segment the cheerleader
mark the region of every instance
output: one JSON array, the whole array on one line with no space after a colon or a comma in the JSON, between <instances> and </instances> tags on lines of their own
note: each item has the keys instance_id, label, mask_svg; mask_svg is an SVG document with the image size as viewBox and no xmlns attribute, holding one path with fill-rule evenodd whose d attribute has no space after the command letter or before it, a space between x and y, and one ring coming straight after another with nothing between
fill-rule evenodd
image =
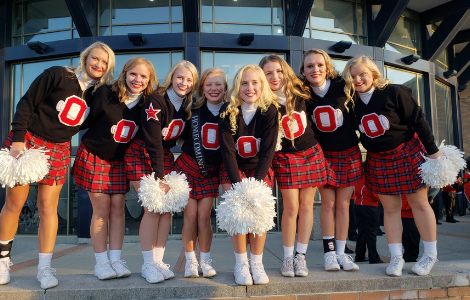
<instances>
[{"instance_id":1,"label":"cheerleader","mask_svg":"<svg viewBox=\"0 0 470 300\"><path fill-rule=\"evenodd\" d=\"M326 183L326 165L321 148L317 141L313 130L311 118L307 117L307 105L310 101L310 91L296 76L292 69L283 58L277 55L270 55L263 58L259 64L265 74L271 89L278 97L279 109L281 116L280 128L281 142L281 149L274 154L273 165L275 176L283 198L282 230L284 253L284 260L281 270L282 275L288 277L309 275L305 257L313 224L313 204L317 185L318 187ZM294 247L296 231L298 235L296 253L294 257Z\"/></svg>"},{"instance_id":2,"label":"cheerleader","mask_svg":"<svg viewBox=\"0 0 470 300\"><path fill-rule=\"evenodd\" d=\"M211 265L210 250L212 239L211 213L214 197L219 196L219 180L218 173L222 160L218 135L218 119L219 111L224 102L228 84L227 76L224 71L218 68L211 68L204 71L199 84L197 101L193 104L192 118L186 121L185 130L190 133L186 135L182 149L182 153L175 162L175 169L179 172L186 174L191 188L190 197L184 211L184 223L182 231L182 237L186 256L185 277L199 277L197 261L195 251L196 240L199 240L200 254L200 265L204 277L211 277L217 274Z\"/></svg>"},{"instance_id":3,"label":"cheerleader","mask_svg":"<svg viewBox=\"0 0 470 300\"><path fill-rule=\"evenodd\" d=\"M413 266L412 271L418 275L428 275L437 260L436 237L436 224L433 212L427 200L427 189L419 175L419 166L425 161L421 153L427 153L430 158L434 159L443 154L437 148L430 128L421 109L411 94L411 90L401 85L395 85L383 77L372 59L366 56L359 56L348 61L342 76L346 83L344 91L349 101L354 101L355 123L360 131L360 138L363 146L368 150L365 171L365 178L366 186L373 192L378 194L384 208L384 221L387 240L392 259L385 273L390 276L401 276L403 267L401 207L400 194L404 194L408 200L424 245L424 253L421 259Z\"/></svg>"},{"instance_id":4,"label":"cheerleader","mask_svg":"<svg viewBox=\"0 0 470 300\"><path fill-rule=\"evenodd\" d=\"M39 251L38 280L41 284L41 288L46 289L56 286L58 282L55 276L55 269L51 268L51 262L58 226L57 207L62 186L65 182L70 160L70 140L79 130L81 125L88 114L89 108L84 99L86 94L90 93L103 84L108 84L113 80L114 64L114 53L105 43L96 42L84 50L80 56L80 66L72 69L68 67L52 67L46 70L34 80L26 93L18 103L12 124L12 129L5 144L5 148L10 148L10 155L14 157L21 155L24 148L45 148L49 157L50 171L38 184L38 191L37 202L40 219L38 234ZM17 186L12 188L6 187L6 201L0 214L0 284L7 284L10 280L10 253L14 236L17 230L19 216L29 193L29 185ZM71 108L78 108L74 112Z\"/></svg>"},{"instance_id":5,"label":"cheerleader","mask_svg":"<svg viewBox=\"0 0 470 300\"><path fill-rule=\"evenodd\" d=\"M353 124L353 113L351 103L348 103L344 90L344 82L339 78L331 59L325 51L318 49L309 49L304 53L300 69L301 78L310 84L312 92L312 118L318 130L324 155L329 166L334 174L334 180L329 180L326 185L319 188L322 203L321 214L321 222L324 250L324 266L326 271L336 271L342 269L348 271L354 271L359 269L350 256L345 253L345 249L349 223L349 206L351 197L354 191L355 184L360 178L362 174L362 158L358 143L358 139Z\"/></svg>"},{"instance_id":6,"label":"cheerleader","mask_svg":"<svg viewBox=\"0 0 470 300\"><path fill-rule=\"evenodd\" d=\"M96 261L94 272L98 279L103 280L130 276L131 272L121 257L125 227L125 217L124 208L126 195L130 187L126 175L124 156L127 146L140 127L140 110L145 99L153 93L154 86L158 84L152 63L147 59L140 57L133 57L125 64L117 80L110 86L102 86L95 92L91 105L91 113L86 125L91 124L89 129L82 138L82 142L79 147L73 168L73 173L78 187L87 191L93 208L93 213L90 228L91 239ZM108 220L109 224L109 260L107 253L108 229Z\"/></svg>"},{"instance_id":7,"label":"cheerleader","mask_svg":"<svg viewBox=\"0 0 470 300\"><path fill-rule=\"evenodd\" d=\"M263 180L271 187L273 173L271 165L276 145L279 124L277 110L274 104L276 97L271 90L262 69L255 65L247 65L239 70L235 76L230 94L230 101L222 107L219 122L219 137L223 160L220 172L220 181L224 191L228 191L234 183L240 182L242 178L253 177L258 180ZM264 269L262 261L263 250L266 238L266 232L255 237L252 233L248 235L250 247L251 273L247 255L247 236L243 234L232 235L232 241L235 253L236 261L234 270L235 282L240 285L267 284L269 279Z\"/></svg>"},{"instance_id":8,"label":"cheerleader","mask_svg":"<svg viewBox=\"0 0 470 300\"><path fill-rule=\"evenodd\" d=\"M198 76L196 67L189 61L181 61L173 66L164 81L153 95L148 98L141 109L141 118L142 128L137 134L127 150L125 155L127 175L137 192L139 190L141 177L155 172L155 179L163 179L164 175L171 172L174 162L174 157L170 149L176 145L176 141L183 131L186 121L191 117L192 96L196 90L192 87L197 84ZM174 277L174 273L169 269L169 265L163 263L163 256L171 225L171 213L162 214L151 212L144 206L144 214L140 224L139 235L144 262L141 275L150 283L156 283ZM162 183L160 187L166 192L170 188Z\"/></svg>"}]
</instances>

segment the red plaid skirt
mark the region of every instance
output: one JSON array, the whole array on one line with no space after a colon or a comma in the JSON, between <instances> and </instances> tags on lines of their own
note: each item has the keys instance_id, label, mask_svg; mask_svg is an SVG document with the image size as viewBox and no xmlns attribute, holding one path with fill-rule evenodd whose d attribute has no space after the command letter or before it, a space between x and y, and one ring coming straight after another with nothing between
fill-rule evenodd
<instances>
[{"instance_id":1,"label":"red plaid skirt","mask_svg":"<svg viewBox=\"0 0 470 300\"><path fill-rule=\"evenodd\" d=\"M313 147L306 150L289 153L275 152L273 160L273 167L277 182L280 189L295 189L322 186L327 182L327 174L331 173L324 157L320 144L318 144Z\"/></svg>"},{"instance_id":2,"label":"red plaid skirt","mask_svg":"<svg viewBox=\"0 0 470 300\"><path fill-rule=\"evenodd\" d=\"M345 188L350 186L354 186L361 177L363 172L362 161L362 157L361 152L359 147L357 145L353 147L345 150L339 151L330 151L324 150L324 156L335 175L336 183L329 183L325 185L325 188Z\"/></svg>"},{"instance_id":3,"label":"red plaid skirt","mask_svg":"<svg viewBox=\"0 0 470 300\"><path fill-rule=\"evenodd\" d=\"M222 163L220 167L219 176L220 180L220 184L232 184L230 180L226 169L224 163ZM274 173L271 167L270 167L266 176L264 180L269 187L273 186ZM250 170L245 170L239 169L240 179L247 178L253 177L256 169Z\"/></svg>"},{"instance_id":4,"label":"red plaid skirt","mask_svg":"<svg viewBox=\"0 0 470 300\"><path fill-rule=\"evenodd\" d=\"M377 194L391 195L400 194L408 194L413 193L425 185L419 174L419 166L425 161L421 154L426 154L425 149L416 134L413 138L392 150L376 153L368 152L367 155L365 170L365 184L371 191Z\"/></svg>"},{"instance_id":5,"label":"red plaid skirt","mask_svg":"<svg viewBox=\"0 0 470 300\"><path fill-rule=\"evenodd\" d=\"M33 148L44 148L47 150L46 154L50 156L48 161L51 166L49 172L39 183L40 183L52 186L56 183L56 185L61 185L65 183L68 172L68 168L70 163L71 147L70 142L57 143L49 141L31 132L27 131L25 138L25 144L28 149ZM10 148L12 144L12 138L13 134L11 130L5 143L5 148Z\"/></svg>"},{"instance_id":6,"label":"red plaid skirt","mask_svg":"<svg viewBox=\"0 0 470 300\"><path fill-rule=\"evenodd\" d=\"M82 143L79 147L72 170L77 187L92 193L119 194L126 194L131 188L126 176L126 169L124 161L105 159L107 158L102 158L89 151Z\"/></svg>"},{"instance_id":7,"label":"red plaid skirt","mask_svg":"<svg viewBox=\"0 0 470 300\"><path fill-rule=\"evenodd\" d=\"M151 174L153 170L151 166L150 157L148 153L145 148L145 142L141 140L134 139L129 145L125 153L125 159L127 178L131 181L139 181L143 176ZM174 161L174 156L169 148L164 148L164 170L165 174L170 173L173 167Z\"/></svg>"},{"instance_id":8,"label":"red plaid skirt","mask_svg":"<svg viewBox=\"0 0 470 300\"><path fill-rule=\"evenodd\" d=\"M219 194L219 178L218 176L219 166L206 166L208 172L217 174L215 177L207 178L202 175L195 159L183 152L177 159L174 165L174 169L175 171L184 173L186 176L189 184L191 188L190 198L197 200L209 197L217 197Z\"/></svg>"}]
</instances>

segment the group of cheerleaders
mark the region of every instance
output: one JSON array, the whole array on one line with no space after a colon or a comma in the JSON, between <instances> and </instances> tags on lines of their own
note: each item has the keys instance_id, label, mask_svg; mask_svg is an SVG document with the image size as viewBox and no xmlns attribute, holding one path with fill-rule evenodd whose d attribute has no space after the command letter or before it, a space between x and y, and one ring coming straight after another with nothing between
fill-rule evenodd
<instances>
[{"instance_id":1,"label":"group of cheerleaders","mask_svg":"<svg viewBox=\"0 0 470 300\"><path fill-rule=\"evenodd\" d=\"M78 187L88 191L93 209L90 233L96 260L94 273L100 280L130 276L131 272L121 257L125 227L124 204L131 183L138 192L141 177L154 173L156 179L161 179L172 170L184 173L192 190L184 213L182 237L186 258L185 277L199 277L199 265L205 278L216 275L210 256L212 233L210 214L220 184L225 192L246 176L272 184L275 176L283 198L282 233L284 256L281 273L288 277L309 275L305 257L313 224L313 203L317 186L322 199L321 224L323 236L325 271L358 270L358 266L344 253L349 222L348 207L355 183L363 173L356 129L360 131L361 144L368 150L364 172L368 189L379 195L385 210L385 231L392 258L385 274L400 277L404 264L401 241L400 194L405 194L412 208L416 223L424 243L424 255L411 271L419 275L427 275L437 260L435 218L427 200L426 189L417 172L424 159L420 154L426 152L431 159L441 155L435 144L430 128L420 108L406 87L395 85L384 78L370 57L362 56L350 59L340 78L327 52L311 48L303 54L298 77L284 59L277 55L267 55L256 65L246 65L236 73L230 90L225 72L217 68L206 69L198 82L197 68L187 60L174 65L162 84L158 83L152 63L143 57L133 57L124 66L117 80L112 81L115 63L113 51L105 44L97 41L81 53L79 67L53 67L46 70L35 80L19 102L12 123L12 130L5 145L13 157L19 157L25 148L40 147L48 149L50 173L39 182L37 199L40 221L38 233L39 249L38 280L44 290L58 284L51 261L57 230L57 204L69 163L71 137L81 129L88 128L79 147L72 171ZM171 213L154 213L145 208L139 233L143 258L142 276L151 284L175 277L169 266L162 261L170 229ZM238 285L266 284L270 282L262 262L266 232L259 236L238 234L231 236L236 260L234 271L235 280ZM0 285L10 282L10 253L20 213L30 190L28 185L6 188L6 202L0 214ZM175 162L170 149L182 138L182 153ZM195 255L196 241L200 248L200 260ZM160 181L160 188L167 192L170 188ZM250 257L246 254L249 243Z\"/></svg>"}]
</instances>

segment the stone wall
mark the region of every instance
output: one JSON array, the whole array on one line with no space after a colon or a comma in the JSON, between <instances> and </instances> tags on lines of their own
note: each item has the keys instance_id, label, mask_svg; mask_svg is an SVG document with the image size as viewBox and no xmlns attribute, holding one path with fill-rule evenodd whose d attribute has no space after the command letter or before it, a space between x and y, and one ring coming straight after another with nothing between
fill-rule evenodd
<instances>
[{"instance_id":1,"label":"stone wall","mask_svg":"<svg viewBox=\"0 0 470 300\"><path fill-rule=\"evenodd\" d=\"M459 93L460 99L460 105L462 124L463 147L463 151L466 152L465 157L466 158L470 156L470 87L465 90Z\"/></svg>"}]
</instances>

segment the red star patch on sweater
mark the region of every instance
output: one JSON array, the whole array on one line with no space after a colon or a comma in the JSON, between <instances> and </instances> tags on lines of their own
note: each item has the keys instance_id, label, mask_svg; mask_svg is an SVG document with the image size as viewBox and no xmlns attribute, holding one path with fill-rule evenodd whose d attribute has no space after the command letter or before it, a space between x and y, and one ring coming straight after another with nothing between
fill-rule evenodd
<instances>
[{"instance_id":1,"label":"red star patch on sweater","mask_svg":"<svg viewBox=\"0 0 470 300\"><path fill-rule=\"evenodd\" d=\"M150 105L148 109L145 109L145 111L147 115L147 121L151 119L159 120L157 116L157 114L162 110L158 109L156 111L153 107L152 103L150 103Z\"/></svg>"}]
</instances>

